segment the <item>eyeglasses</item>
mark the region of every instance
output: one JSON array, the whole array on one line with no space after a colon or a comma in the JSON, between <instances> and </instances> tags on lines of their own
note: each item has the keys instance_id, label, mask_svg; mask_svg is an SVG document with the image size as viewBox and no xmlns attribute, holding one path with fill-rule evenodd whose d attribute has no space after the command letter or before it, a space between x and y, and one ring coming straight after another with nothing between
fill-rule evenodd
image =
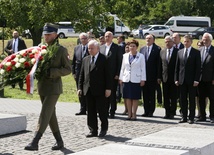
<instances>
[{"instance_id":1,"label":"eyeglasses","mask_svg":"<svg viewBox=\"0 0 214 155\"><path fill-rule=\"evenodd\" d=\"M79 38L82 40L87 40L89 38Z\"/></svg>"}]
</instances>

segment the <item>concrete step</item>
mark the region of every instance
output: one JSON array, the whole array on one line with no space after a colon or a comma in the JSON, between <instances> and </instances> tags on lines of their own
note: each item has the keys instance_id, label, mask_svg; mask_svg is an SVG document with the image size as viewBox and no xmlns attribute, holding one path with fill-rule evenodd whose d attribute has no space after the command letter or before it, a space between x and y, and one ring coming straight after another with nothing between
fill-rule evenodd
<instances>
[{"instance_id":1,"label":"concrete step","mask_svg":"<svg viewBox=\"0 0 214 155\"><path fill-rule=\"evenodd\" d=\"M3 135L17 132L21 131L26 130L27 124L26 116L10 114L4 114L0 113L0 135Z\"/></svg>"},{"instance_id":2,"label":"concrete step","mask_svg":"<svg viewBox=\"0 0 214 155\"><path fill-rule=\"evenodd\" d=\"M72 155L189 155L188 151L184 150L175 150L159 148L154 148L146 147L136 146L121 144L107 144L105 145L93 148L75 153L69 154Z\"/></svg>"},{"instance_id":3,"label":"concrete step","mask_svg":"<svg viewBox=\"0 0 214 155\"><path fill-rule=\"evenodd\" d=\"M136 146L148 147L157 148L169 149L178 150L187 150L189 151L189 155L213 155L214 153L214 130L212 129L193 128L181 127L172 127L174 128L169 128L152 134L127 141L126 144Z\"/></svg>"}]
</instances>

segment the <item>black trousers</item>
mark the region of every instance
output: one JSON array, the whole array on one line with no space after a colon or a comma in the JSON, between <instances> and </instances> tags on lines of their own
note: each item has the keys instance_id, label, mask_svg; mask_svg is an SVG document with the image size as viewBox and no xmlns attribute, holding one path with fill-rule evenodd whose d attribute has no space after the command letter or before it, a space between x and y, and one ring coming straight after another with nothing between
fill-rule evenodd
<instances>
[{"instance_id":1,"label":"black trousers","mask_svg":"<svg viewBox=\"0 0 214 155\"><path fill-rule=\"evenodd\" d=\"M193 87L193 83L192 85L188 84L187 84L184 82L185 83L180 86L180 102L182 109L183 119L187 119L188 111L188 106L189 108L189 118L190 120L194 120L195 116L196 102L195 103L196 92L196 88L198 87Z\"/></svg>"},{"instance_id":2,"label":"black trousers","mask_svg":"<svg viewBox=\"0 0 214 155\"><path fill-rule=\"evenodd\" d=\"M115 114L115 113L117 109L117 108L116 93L118 84L118 80L114 80L113 82L113 86L111 90L111 94L110 97L108 97L106 101L107 101L107 103L110 115L111 114Z\"/></svg>"},{"instance_id":3,"label":"black trousers","mask_svg":"<svg viewBox=\"0 0 214 155\"><path fill-rule=\"evenodd\" d=\"M214 117L214 85L213 87L212 82L205 82L201 81L199 84L198 89L199 87L199 103L201 114L201 118L206 118L206 104L205 100L207 96L208 97L210 101L210 106L209 108L210 116L209 116L212 120Z\"/></svg>"},{"instance_id":4,"label":"black trousers","mask_svg":"<svg viewBox=\"0 0 214 155\"><path fill-rule=\"evenodd\" d=\"M108 130L108 111L106 103L106 97L104 95L106 94L104 94L100 96L93 96L91 93L90 89L89 89L86 95L87 109L88 113L87 114L87 122L89 129L91 133L97 134L98 126L97 113L98 111L100 122L101 120L101 130Z\"/></svg>"},{"instance_id":5,"label":"black trousers","mask_svg":"<svg viewBox=\"0 0 214 155\"><path fill-rule=\"evenodd\" d=\"M142 87L143 91L144 108L144 112L146 115L151 114L153 114L155 110L156 100L155 93L157 85L157 81L146 81L144 86Z\"/></svg>"},{"instance_id":6,"label":"black trousers","mask_svg":"<svg viewBox=\"0 0 214 155\"><path fill-rule=\"evenodd\" d=\"M170 82L166 81L168 82L164 82L162 83L163 89L164 105L165 111L166 109L166 114L167 116L174 115L176 114L177 102L177 87L174 82Z\"/></svg>"}]
</instances>

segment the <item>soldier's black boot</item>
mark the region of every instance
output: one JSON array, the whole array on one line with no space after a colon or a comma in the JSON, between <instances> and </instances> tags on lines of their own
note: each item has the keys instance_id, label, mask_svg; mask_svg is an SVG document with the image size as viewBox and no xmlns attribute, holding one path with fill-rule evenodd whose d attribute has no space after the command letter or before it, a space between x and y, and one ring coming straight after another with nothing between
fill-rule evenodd
<instances>
[{"instance_id":1,"label":"soldier's black boot","mask_svg":"<svg viewBox=\"0 0 214 155\"><path fill-rule=\"evenodd\" d=\"M52 146L52 150L59 150L63 148L64 146L64 144L61 136L60 131L53 133L54 136L56 140L56 143Z\"/></svg>"},{"instance_id":2,"label":"soldier's black boot","mask_svg":"<svg viewBox=\"0 0 214 155\"><path fill-rule=\"evenodd\" d=\"M24 149L27 150L32 150L30 151L38 150L38 143L42 136L42 133L38 132L37 133L36 131L35 136L32 141L32 142L27 145Z\"/></svg>"}]
</instances>

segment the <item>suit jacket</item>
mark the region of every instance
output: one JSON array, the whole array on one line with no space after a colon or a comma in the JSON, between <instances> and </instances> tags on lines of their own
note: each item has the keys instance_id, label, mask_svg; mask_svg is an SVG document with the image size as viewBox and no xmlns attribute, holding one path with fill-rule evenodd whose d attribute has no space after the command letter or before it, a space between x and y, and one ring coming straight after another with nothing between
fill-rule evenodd
<instances>
[{"instance_id":1,"label":"suit jacket","mask_svg":"<svg viewBox=\"0 0 214 155\"><path fill-rule=\"evenodd\" d=\"M121 65L122 61L122 52L118 45L114 43L113 42L110 48L109 52L107 56L108 63L110 68L110 73L113 80L115 76L119 76L120 72ZM100 53L101 53L105 55L106 48L105 44L101 46L100 49Z\"/></svg>"},{"instance_id":2,"label":"suit jacket","mask_svg":"<svg viewBox=\"0 0 214 155\"><path fill-rule=\"evenodd\" d=\"M56 54L57 55L53 57L50 62L50 75L44 75L38 82L38 89L39 95L43 96L52 95L58 95L62 93L63 92L62 87L62 83L61 76L63 76L67 75L71 73L71 65L69 57L68 59L68 54L67 49L62 46L59 45L59 48Z\"/></svg>"},{"instance_id":3,"label":"suit jacket","mask_svg":"<svg viewBox=\"0 0 214 155\"><path fill-rule=\"evenodd\" d=\"M214 48L211 44L211 46L208 52L205 56L205 59L203 63L202 61L201 76L201 81L209 82L213 80L214 80ZM202 56L202 55L205 49L205 47L203 47L199 49L201 54L201 58Z\"/></svg>"},{"instance_id":4,"label":"suit jacket","mask_svg":"<svg viewBox=\"0 0 214 155\"><path fill-rule=\"evenodd\" d=\"M123 42L120 44L117 45L119 46L122 53L123 55L125 52L125 48L126 44L127 43Z\"/></svg>"},{"instance_id":5,"label":"suit jacket","mask_svg":"<svg viewBox=\"0 0 214 155\"><path fill-rule=\"evenodd\" d=\"M158 77L160 80L161 78L163 82L174 82L174 77L176 62L177 57L178 49L174 47L173 50L171 54L170 60L168 63L167 56L167 48L166 48L162 50L161 49L160 55L160 59L159 63L161 64L159 64Z\"/></svg>"},{"instance_id":6,"label":"suit jacket","mask_svg":"<svg viewBox=\"0 0 214 155\"><path fill-rule=\"evenodd\" d=\"M138 52L135 58L130 65L129 59L130 53L127 53L123 55L122 67L121 68L120 75L119 79L123 81L123 82L127 82L131 81L133 83L140 83L142 81L146 81L146 74L145 59L143 54L139 53Z\"/></svg>"},{"instance_id":7,"label":"suit jacket","mask_svg":"<svg viewBox=\"0 0 214 155\"><path fill-rule=\"evenodd\" d=\"M86 51L83 57L82 55L82 51L83 53L82 46L81 44L77 46L74 48L74 53L72 63L72 74L75 74L76 75L76 79L74 80L78 80L81 68L82 60L82 59L88 55L89 55L88 50L88 48L86 48Z\"/></svg>"},{"instance_id":8,"label":"suit jacket","mask_svg":"<svg viewBox=\"0 0 214 155\"><path fill-rule=\"evenodd\" d=\"M160 52L161 48L154 43L149 56L148 60L144 60L146 61L146 77L147 77L146 81L157 81L158 75L158 70L159 66L158 68L160 57ZM140 49L140 53L144 54L145 57L147 50L147 46L145 46Z\"/></svg>"},{"instance_id":9,"label":"suit jacket","mask_svg":"<svg viewBox=\"0 0 214 155\"><path fill-rule=\"evenodd\" d=\"M24 40L23 40L20 38L18 38L18 51L20 51L27 48L25 43ZM9 55L13 54L8 51L11 50L13 45L13 39L12 39L10 40L9 40L6 47L5 46L5 50L8 54Z\"/></svg>"},{"instance_id":10,"label":"suit jacket","mask_svg":"<svg viewBox=\"0 0 214 155\"><path fill-rule=\"evenodd\" d=\"M179 50L178 53L176 64L175 77L175 81L178 81L181 86L185 80L185 82L190 85L193 85L194 81L198 81L199 82L200 77L201 65L201 61L200 52L194 48L192 47L189 53L188 59L187 60L185 65L184 56L184 49Z\"/></svg>"},{"instance_id":11,"label":"suit jacket","mask_svg":"<svg viewBox=\"0 0 214 155\"><path fill-rule=\"evenodd\" d=\"M91 67L90 69L91 57L90 55L85 57L83 60L81 68L80 76L79 77L78 88L79 90L83 90L83 94L86 95L90 87L91 94L94 96L98 96L105 95L105 90L111 90L111 80L109 77L110 75L109 70L109 66L106 57L102 54L100 52L95 63L95 66L94 64L92 69Z\"/></svg>"},{"instance_id":12,"label":"suit jacket","mask_svg":"<svg viewBox=\"0 0 214 155\"><path fill-rule=\"evenodd\" d=\"M181 43L179 47L179 49L183 49L184 47L185 46Z\"/></svg>"}]
</instances>

